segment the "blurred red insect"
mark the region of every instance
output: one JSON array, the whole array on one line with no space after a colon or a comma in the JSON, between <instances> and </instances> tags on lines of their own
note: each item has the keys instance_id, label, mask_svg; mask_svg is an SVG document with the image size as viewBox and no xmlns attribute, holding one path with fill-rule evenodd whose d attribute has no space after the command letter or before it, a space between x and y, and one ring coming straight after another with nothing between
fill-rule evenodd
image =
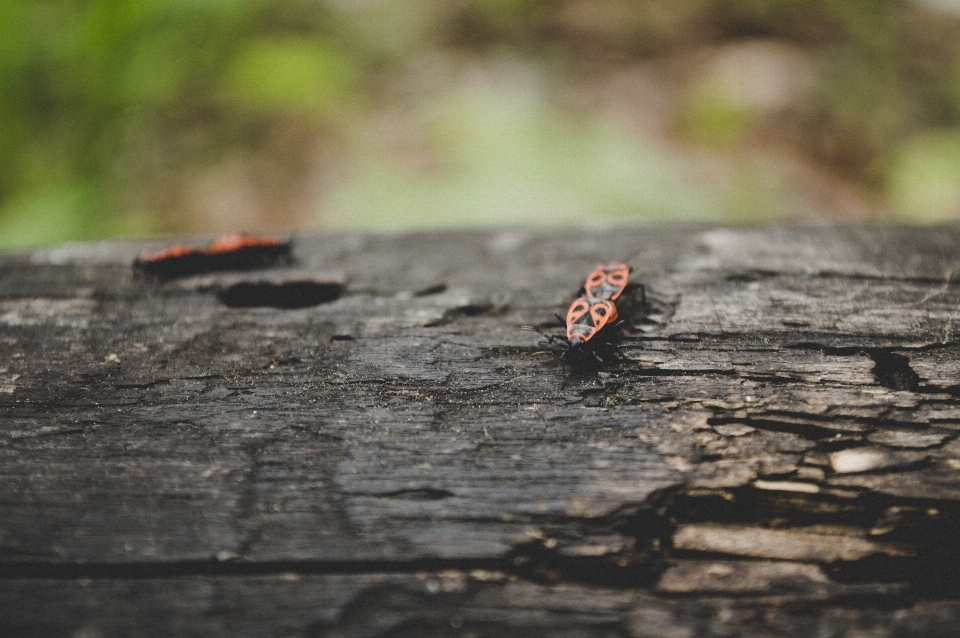
<instances>
[{"instance_id":1,"label":"blurred red insect","mask_svg":"<svg viewBox=\"0 0 960 638\"><path fill-rule=\"evenodd\" d=\"M288 240L238 233L232 233L217 238L204 248L198 248L177 244L156 252L144 251L134 263L134 267L142 273L161 279L171 279L222 270L240 270L270 266L290 259L291 244Z\"/></svg>"},{"instance_id":2,"label":"blurred red insect","mask_svg":"<svg viewBox=\"0 0 960 638\"><path fill-rule=\"evenodd\" d=\"M586 296L611 301L616 301L627 287L630 270L626 264L599 265L588 275L584 288Z\"/></svg>"},{"instance_id":3,"label":"blurred red insect","mask_svg":"<svg viewBox=\"0 0 960 638\"><path fill-rule=\"evenodd\" d=\"M208 245L205 252L208 254L222 254L229 253L246 249L253 249L264 250L289 248L289 242L278 238L258 236L241 233L231 233L217 238Z\"/></svg>"}]
</instances>

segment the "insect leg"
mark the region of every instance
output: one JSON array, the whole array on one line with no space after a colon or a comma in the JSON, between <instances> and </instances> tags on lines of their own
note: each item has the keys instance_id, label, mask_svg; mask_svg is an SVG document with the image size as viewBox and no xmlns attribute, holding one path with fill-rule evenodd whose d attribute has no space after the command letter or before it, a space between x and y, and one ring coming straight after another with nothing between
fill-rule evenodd
<instances>
[{"instance_id":1,"label":"insect leg","mask_svg":"<svg viewBox=\"0 0 960 638\"><path fill-rule=\"evenodd\" d=\"M538 329L532 326L524 325L520 326L521 330L533 331L537 333L546 338L548 343L552 344L558 340L557 336L549 335Z\"/></svg>"}]
</instances>

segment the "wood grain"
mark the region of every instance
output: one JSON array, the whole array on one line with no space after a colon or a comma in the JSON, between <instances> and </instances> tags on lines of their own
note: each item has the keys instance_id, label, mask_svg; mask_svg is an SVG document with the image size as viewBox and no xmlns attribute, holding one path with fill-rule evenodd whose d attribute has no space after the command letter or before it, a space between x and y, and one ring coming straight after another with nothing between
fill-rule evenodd
<instances>
[{"instance_id":1,"label":"wood grain","mask_svg":"<svg viewBox=\"0 0 960 638\"><path fill-rule=\"evenodd\" d=\"M579 636L960 635L960 343L955 338L960 228L821 227L727 229L682 227L581 232L516 230L388 235L295 236L292 264L271 269L217 273L163 282L137 276L130 264L141 251L162 244L77 244L0 258L0 636ZM557 320L595 265L625 259L648 294L618 341L622 359L570 367L525 324L559 335Z\"/></svg>"}]
</instances>

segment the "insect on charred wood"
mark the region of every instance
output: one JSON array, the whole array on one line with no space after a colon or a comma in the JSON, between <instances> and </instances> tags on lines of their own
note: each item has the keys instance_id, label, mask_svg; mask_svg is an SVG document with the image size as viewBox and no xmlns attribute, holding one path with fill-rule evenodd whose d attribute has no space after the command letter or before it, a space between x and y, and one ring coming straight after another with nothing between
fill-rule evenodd
<instances>
[{"instance_id":1,"label":"insect on charred wood","mask_svg":"<svg viewBox=\"0 0 960 638\"><path fill-rule=\"evenodd\" d=\"M570 305L565 320L567 349L560 358L566 361L596 360L605 361L600 353L618 353L612 341L616 334L616 329L624 323L620 318L616 302L630 286L642 291L642 286L628 283L630 269L623 263L598 266L589 274L578 298ZM522 326L523 329L534 331L547 338L549 344L563 339L545 333L531 326Z\"/></svg>"},{"instance_id":2,"label":"insect on charred wood","mask_svg":"<svg viewBox=\"0 0 960 638\"><path fill-rule=\"evenodd\" d=\"M291 246L290 240L237 233L220 236L204 248L199 248L177 244L157 252L144 252L134 261L134 268L141 273L162 280L167 280L224 270L244 270L265 267L290 262Z\"/></svg>"}]
</instances>

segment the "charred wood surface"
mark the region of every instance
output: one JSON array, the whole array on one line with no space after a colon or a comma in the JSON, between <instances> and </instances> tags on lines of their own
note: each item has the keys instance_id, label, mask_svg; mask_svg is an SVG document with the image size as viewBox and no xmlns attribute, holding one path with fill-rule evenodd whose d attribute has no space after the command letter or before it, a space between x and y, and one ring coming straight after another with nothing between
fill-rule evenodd
<instances>
[{"instance_id":1,"label":"charred wood surface","mask_svg":"<svg viewBox=\"0 0 960 638\"><path fill-rule=\"evenodd\" d=\"M84 244L0 257L0 636L14 636L603 637L960 635L960 343L955 335L960 299L960 228L650 229L585 232L516 231L295 237L290 264L156 281L131 268L145 244ZM595 363L561 361L561 348L520 325L561 335L557 320L596 264L627 259L647 293L627 310L614 356Z\"/></svg>"}]
</instances>

